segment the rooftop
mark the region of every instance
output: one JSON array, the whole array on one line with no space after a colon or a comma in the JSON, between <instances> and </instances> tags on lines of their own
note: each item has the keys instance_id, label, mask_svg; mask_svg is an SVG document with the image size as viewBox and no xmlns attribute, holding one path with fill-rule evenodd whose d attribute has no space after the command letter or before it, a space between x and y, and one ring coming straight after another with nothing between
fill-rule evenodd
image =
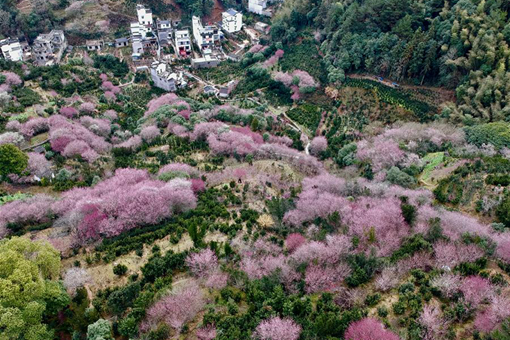
<instances>
[{"instance_id":1,"label":"rooftop","mask_svg":"<svg viewBox=\"0 0 510 340\"><path fill-rule=\"evenodd\" d=\"M225 12L228 13L230 15L234 16L239 13L239 12L233 9L234 8L230 8Z\"/></svg>"}]
</instances>

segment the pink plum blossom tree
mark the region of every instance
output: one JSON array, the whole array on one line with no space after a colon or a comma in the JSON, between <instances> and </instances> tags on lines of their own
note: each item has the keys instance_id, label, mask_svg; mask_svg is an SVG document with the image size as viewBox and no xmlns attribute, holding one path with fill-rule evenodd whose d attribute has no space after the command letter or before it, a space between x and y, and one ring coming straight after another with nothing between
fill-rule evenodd
<instances>
[{"instance_id":1,"label":"pink plum blossom tree","mask_svg":"<svg viewBox=\"0 0 510 340\"><path fill-rule=\"evenodd\" d=\"M153 140L161 135L159 128L158 128L155 126L149 126L145 127L141 130L140 135L143 140L148 143L152 142Z\"/></svg>"},{"instance_id":2,"label":"pink plum blossom tree","mask_svg":"<svg viewBox=\"0 0 510 340\"><path fill-rule=\"evenodd\" d=\"M208 249L204 249L198 253L193 253L188 256L186 260L186 263L191 272L196 276L201 278L205 277L209 275L218 268L218 260L216 255L213 250Z\"/></svg>"},{"instance_id":3,"label":"pink plum blossom tree","mask_svg":"<svg viewBox=\"0 0 510 340\"><path fill-rule=\"evenodd\" d=\"M150 328L151 325L156 325L160 322L163 322L178 331L184 326L184 324L192 320L196 315L205 305L205 301L202 293L197 283L193 281L188 281L186 286L176 290L158 301L151 307L147 311L146 327L141 328Z\"/></svg>"},{"instance_id":4,"label":"pink plum blossom tree","mask_svg":"<svg viewBox=\"0 0 510 340\"><path fill-rule=\"evenodd\" d=\"M289 318L272 317L272 318L262 321L257 327L253 335L255 339L264 340L297 340L301 333L301 326L296 323L296 322Z\"/></svg>"},{"instance_id":5,"label":"pink plum blossom tree","mask_svg":"<svg viewBox=\"0 0 510 340\"><path fill-rule=\"evenodd\" d=\"M345 340L399 340L399 337L394 333L384 328L383 324L379 321L377 319L368 317L358 321L351 323L346 332L344 336Z\"/></svg>"},{"instance_id":6,"label":"pink plum blossom tree","mask_svg":"<svg viewBox=\"0 0 510 340\"><path fill-rule=\"evenodd\" d=\"M326 150L328 146L328 143L326 138L322 136L318 136L318 137L313 138L310 144L310 153L317 156L318 155L322 152Z\"/></svg>"}]
</instances>

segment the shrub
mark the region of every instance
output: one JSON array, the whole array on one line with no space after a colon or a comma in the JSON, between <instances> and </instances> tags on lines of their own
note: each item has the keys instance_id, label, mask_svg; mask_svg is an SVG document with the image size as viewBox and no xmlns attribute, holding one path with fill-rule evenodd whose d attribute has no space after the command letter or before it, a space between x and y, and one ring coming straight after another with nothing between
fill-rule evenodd
<instances>
[{"instance_id":1,"label":"shrub","mask_svg":"<svg viewBox=\"0 0 510 340\"><path fill-rule=\"evenodd\" d=\"M113 272L115 275L122 276L126 273L128 269L126 265L120 264L117 265L113 267Z\"/></svg>"},{"instance_id":2,"label":"shrub","mask_svg":"<svg viewBox=\"0 0 510 340\"><path fill-rule=\"evenodd\" d=\"M406 188L410 188L416 184L416 179L413 177L402 171L398 168L394 166L388 170L388 171L386 175L386 180L393 184L399 185Z\"/></svg>"},{"instance_id":3,"label":"shrub","mask_svg":"<svg viewBox=\"0 0 510 340\"><path fill-rule=\"evenodd\" d=\"M507 193L504 197L500 204L498 206L496 210L496 215L499 221L504 224L506 228L510 228L510 193Z\"/></svg>"},{"instance_id":4,"label":"shrub","mask_svg":"<svg viewBox=\"0 0 510 340\"><path fill-rule=\"evenodd\" d=\"M111 325L109 321L102 319L100 319L94 323L89 325L87 329L87 340L113 340Z\"/></svg>"},{"instance_id":5,"label":"shrub","mask_svg":"<svg viewBox=\"0 0 510 340\"><path fill-rule=\"evenodd\" d=\"M373 256L367 257L363 254L357 254L348 256L348 263L352 270L351 275L346 278L346 283L351 287L356 287L369 281L370 281L379 265L379 262L376 257Z\"/></svg>"},{"instance_id":6,"label":"shrub","mask_svg":"<svg viewBox=\"0 0 510 340\"><path fill-rule=\"evenodd\" d=\"M15 174L19 175L28 165L28 156L15 146L11 144L4 144L0 146L0 180L1 178L10 174Z\"/></svg>"}]
</instances>

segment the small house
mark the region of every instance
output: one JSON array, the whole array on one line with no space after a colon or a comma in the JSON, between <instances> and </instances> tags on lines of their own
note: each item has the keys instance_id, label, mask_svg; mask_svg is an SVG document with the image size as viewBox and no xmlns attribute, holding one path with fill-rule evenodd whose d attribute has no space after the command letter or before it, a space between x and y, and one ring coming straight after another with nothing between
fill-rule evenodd
<instances>
[{"instance_id":1,"label":"small house","mask_svg":"<svg viewBox=\"0 0 510 340\"><path fill-rule=\"evenodd\" d=\"M191 62L191 66L194 68L210 68L219 66L220 60L214 57L207 55L205 57L192 59Z\"/></svg>"},{"instance_id":2,"label":"small house","mask_svg":"<svg viewBox=\"0 0 510 340\"><path fill-rule=\"evenodd\" d=\"M125 37L120 38L116 39L115 40L115 47L118 48L127 47L129 44L129 39Z\"/></svg>"},{"instance_id":3,"label":"small house","mask_svg":"<svg viewBox=\"0 0 510 340\"><path fill-rule=\"evenodd\" d=\"M86 47L88 51L100 51L104 46L104 41L102 40L87 40L86 43Z\"/></svg>"}]
</instances>

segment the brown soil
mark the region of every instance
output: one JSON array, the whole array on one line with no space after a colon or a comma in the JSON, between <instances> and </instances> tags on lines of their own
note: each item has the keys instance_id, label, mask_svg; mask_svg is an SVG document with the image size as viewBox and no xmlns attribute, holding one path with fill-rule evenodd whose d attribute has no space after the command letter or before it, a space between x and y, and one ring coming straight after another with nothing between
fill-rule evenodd
<instances>
[{"instance_id":1,"label":"brown soil","mask_svg":"<svg viewBox=\"0 0 510 340\"><path fill-rule=\"evenodd\" d=\"M204 24L209 23L213 24L218 22L222 20L222 14L225 10L225 9L222 3L218 0L214 0L214 5L212 11L211 9L211 14L208 15L203 17L203 22Z\"/></svg>"}]
</instances>

